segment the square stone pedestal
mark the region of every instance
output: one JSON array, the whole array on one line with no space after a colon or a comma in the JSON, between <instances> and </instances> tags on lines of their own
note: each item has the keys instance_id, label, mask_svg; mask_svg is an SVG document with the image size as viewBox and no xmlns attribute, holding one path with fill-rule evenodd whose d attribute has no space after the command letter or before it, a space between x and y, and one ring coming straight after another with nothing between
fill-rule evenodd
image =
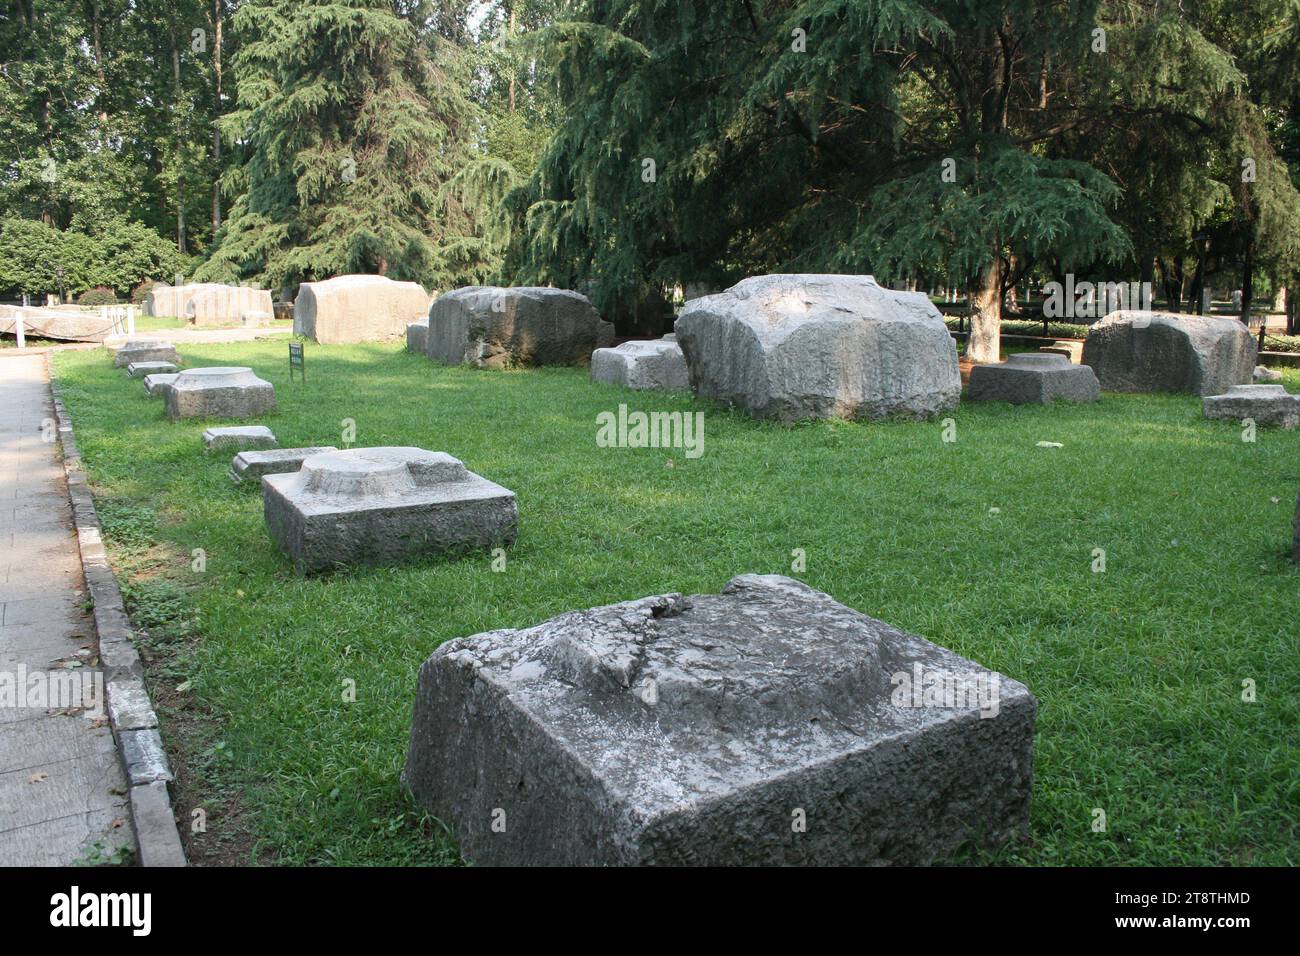
<instances>
[{"instance_id":1,"label":"square stone pedestal","mask_svg":"<svg viewBox=\"0 0 1300 956\"><path fill-rule=\"evenodd\" d=\"M1060 354L1040 352L1011 354L1005 363L976 365L971 369L967 399L973 401L1001 401L1013 404L1049 404L1056 400L1085 403L1097 401L1101 394L1098 379L1089 366L1072 364L1069 358Z\"/></svg>"},{"instance_id":2,"label":"square stone pedestal","mask_svg":"<svg viewBox=\"0 0 1300 956\"><path fill-rule=\"evenodd\" d=\"M185 418L245 418L257 416L277 410L274 386L259 378L248 367L204 367L182 371L166 390L166 409L168 417L174 420Z\"/></svg>"}]
</instances>

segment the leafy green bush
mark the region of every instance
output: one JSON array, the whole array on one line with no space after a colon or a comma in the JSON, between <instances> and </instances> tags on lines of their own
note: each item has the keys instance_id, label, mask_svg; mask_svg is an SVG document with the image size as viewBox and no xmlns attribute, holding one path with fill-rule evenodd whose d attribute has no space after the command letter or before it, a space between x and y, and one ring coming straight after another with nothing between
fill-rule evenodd
<instances>
[{"instance_id":1,"label":"leafy green bush","mask_svg":"<svg viewBox=\"0 0 1300 956\"><path fill-rule=\"evenodd\" d=\"M1300 335L1291 336L1287 335L1266 335L1264 342L1264 350L1294 353L1300 353Z\"/></svg>"},{"instance_id":2,"label":"leafy green bush","mask_svg":"<svg viewBox=\"0 0 1300 956\"><path fill-rule=\"evenodd\" d=\"M117 301L116 294L110 289L104 286L96 286L82 293L76 300L78 305L87 306L115 305Z\"/></svg>"},{"instance_id":3,"label":"leafy green bush","mask_svg":"<svg viewBox=\"0 0 1300 956\"><path fill-rule=\"evenodd\" d=\"M98 286L124 293L155 276L188 275L192 264L191 258L178 252L173 243L140 223L117 220L108 223L93 235L72 229L62 231L37 220L10 219L0 229L0 292L40 294L47 293L74 296Z\"/></svg>"}]
</instances>

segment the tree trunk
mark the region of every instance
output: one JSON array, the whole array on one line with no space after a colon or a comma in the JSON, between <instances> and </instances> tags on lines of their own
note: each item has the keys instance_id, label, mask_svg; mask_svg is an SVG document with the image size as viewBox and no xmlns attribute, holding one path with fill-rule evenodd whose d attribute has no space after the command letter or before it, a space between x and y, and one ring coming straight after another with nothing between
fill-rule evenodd
<instances>
[{"instance_id":1,"label":"tree trunk","mask_svg":"<svg viewBox=\"0 0 1300 956\"><path fill-rule=\"evenodd\" d=\"M220 185L222 153L222 141L218 123L222 113L222 72L223 0L213 0L213 17L214 39L213 53L214 61L214 103L213 138L214 179L212 189L212 232L214 238L222 225L222 215Z\"/></svg>"},{"instance_id":2,"label":"tree trunk","mask_svg":"<svg viewBox=\"0 0 1300 956\"><path fill-rule=\"evenodd\" d=\"M1000 257L995 252L991 261L981 272L974 284L969 287L970 327L965 355L974 363L997 363L1000 359L1000 334L1001 308Z\"/></svg>"},{"instance_id":3,"label":"tree trunk","mask_svg":"<svg viewBox=\"0 0 1300 956\"><path fill-rule=\"evenodd\" d=\"M1286 297L1287 335L1293 335L1300 334L1300 310L1297 309L1297 304L1294 290L1292 285L1286 286Z\"/></svg>"},{"instance_id":4,"label":"tree trunk","mask_svg":"<svg viewBox=\"0 0 1300 956\"><path fill-rule=\"evenodd\" d=\"M107 113L102 107L101 98L106 95L107 87L107 82L103 64L103 56L101 40L101 11L99 1L95 0L91 5L91 13L93 49L98 87L96 99L97 103L100 107L98 114L101 124L107 123Z\"/></svg>"},{"instance_id":5,"label":"tree trunk","mask_svg":"<svg viewBox=\"0 0 1300 956\"><path fill-rule=\"evenodd\" d=\"M509 93L509 111L512 115L516 110L516 78L513 63L510 66ZM516 28L516 16L513 2L509 11L509 17L507 27L507 37L508 41L514 35Z\"/></svg>"},{"instance_id":6,"label":"tree trunk","mask_svg":"<svg viewBox=\"0 0 1300 956\"><path fill-rule=\"evenodd\" d=\"M177 225L177 250L183 254L187 254L185 211L185 202L182 161L182 131L180 119L180 111L182 90L180 66L180 53L174 17L169 32L171 44L171 52L174 86L173 119L174 133L176 172L175 196Z\"/></svg>"},{"instance_id":7,"label":"tree trunk","mask_svg":"<svg viewBox=\"0 0 1300 956\"><path fill-rule=\"evenodd\" d=\"M1254 259L1254 238L1253 231L1247 239L1244 258L1241 297L1241 304L1240 317L1242 322L1248 325L1250 316L1253 297Z\"/></svg>"}]
</instances>

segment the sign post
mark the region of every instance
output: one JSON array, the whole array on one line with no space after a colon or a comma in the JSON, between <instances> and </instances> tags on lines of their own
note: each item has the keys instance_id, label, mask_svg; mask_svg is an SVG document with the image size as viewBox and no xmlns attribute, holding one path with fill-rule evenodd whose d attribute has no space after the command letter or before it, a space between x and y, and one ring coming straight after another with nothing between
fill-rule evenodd
<instances>
[{"instance_id":1,"label":"sign post","mask_svg":"<svg viewBox=\"0 0 1300 956\"><path fill-rule=\"evenodd\" d=\"M305 357L302 343L296 342L289 342L289 365L290 377L291 383L294 379L295 369L301 374L301 381L305 383Z\"/></svg>"}]
</instances>

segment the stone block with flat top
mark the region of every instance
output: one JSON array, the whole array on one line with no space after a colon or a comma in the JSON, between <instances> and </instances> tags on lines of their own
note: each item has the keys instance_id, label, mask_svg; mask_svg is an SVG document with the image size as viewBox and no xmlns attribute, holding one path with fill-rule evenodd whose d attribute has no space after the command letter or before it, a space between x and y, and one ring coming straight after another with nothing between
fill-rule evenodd
<instances>
[{"instance_id":1,"label":"stone block with flat top","mask_svg":"<svg viewBox=\"0 0 1300 956\"><path fill-rule=\"evenodd\" d=\"M299 470L305 459L317 454L338 451L336 446L321 446L315 447L242 451L233 458L229 475L237 483L258 481L267 474L293 473Z\"/></svg>"},{"instance_id":2,"label":"stone block with flat top","mask_svg":"<svg viewBox=\"0 0 1300 956\"><path fill-rule=\"evenodd\" d=\"M1092 325L1084 346L1083 362L1093 368L1104 390L1118 392L1188 392L1201 396L1222 394L1231 386L1252 381L1258 347L1245 324L1232 317L1192 315L1140 310L1118 310Z\"/></svg>"},{"instance_id":3,"label":"stone block with flat top","mask_svg":"<svg viewBox=\"0 0 1300 956\"><path fill-rule=\"evenodd\" d=\"M659 339L630 341L613 348L596 349L591 356L591 380L641 390L684 391L690 388L689 374L684 355L673 334L669 334Z\"/></svg>"},{"instance_id":4,"label":"stone block with flat top","mask_svg":"<svg viewBox=\"0 0 1300 956\"><path fill-rule=\"evenodd\" d=\"M1279 426L1288 429L1300 426L1300 395L1290 395L1282 385L1268 384L1233 385L1226 393L1203 398L1203 415L1209 419L1223 419L1239 421L1249 418L1259 425Z\"/></svg>"},{"instance_id":5,"label":"stone block with flat top","mask_svg":"<svg viewBox=\"0 0 1300 956\"><path fill-rule=\"evenodd\" d=\"M237 426L208 428L202 434L205 450L209 452L233 450L272 449L278 446L277 438L267 426Z\"/></svg>"},{"instance_id":6,"label":"stone block with flat top","mask_svg":"<svg viewBox=\"0 0 1300 956\"><path fill-rule=\"evenodd\" d=\"M1049 404L1055 400L1080 403L1095 402L1100 398L1100 385L1091 368L1085 365L1074 365L1066 355L1040 352L1011 354L1004 363L976 365L971 369L967 399L974 401L1001 401L1013 404Z\"/></svg>"},{"instance_id":7,"label":"stone block with flat top","mask_svg":"<svg viewBox=\"0 0 1300 956\"><path fill-rule=\"evenodd\" d=\"M966 844L994 846L1028 830L1036 701L1025 686L923 639L851 609L798 581L783 576L746 574L732 579L720 593L686 597L673 593L561 615L532 628L492 631L444 643L420 668L403 784L421 805L454 830L464 857L478 864L585 865L919 864L953 861Z\"/></svg>"},{"instance_id":8,"label":"stone block with flat top","mask_svg":"<svg viewBox=\"0 0 1300 956\"><path fill-rule=\"evenodd\" d=\"M129 340L114 353L113 359L115 368L126 368L133 364L148 362L167 362L179 365L181 360L174 345L170 342L158 340Z\"/></svg>"},{"instance_id":9,"label":"stone block with flat top","mask_svg":"<svg viewBox=\"0 0 1300 956\"><path fill-rule=\"evenodd\" d=\"M133 362L126 367L128 377L135 378L142 378L154 374L169 374L178 372L178 366L171 362L150 361L148 362Z\"/></svg>"},{"instance_id":10,"label":"stone block with flat top","mask_svg":"<svg viewBox=\"0 0 1300 956\"><path fill-rule=\"evenodd\" d=\"M143 380L143 384L147 394L152 397L162 397L166 389L178 376L174 373L166 374L154 374L146 375Z\"/></svg>"},{"instance_id":11,"label":"stone block with flat top","mask_svg":"<svg viewBox=\"0 0 1300 956\"><path fill-rule=\"evenodd\" d=\"M428 320L425 320L408 324L406 328L406 342L408 351L421 355L425 355L427 350Z\"/></svg>"},{"instance_id":12,"label":"stone block with flat top","mask_svg":"<svg viewBox=\"0 0 1300 956\"><path fill-rule=\"evenodd\" d=\"M308 457L296 473L266 475L262 481L265 518L270 536L288 554L299 573L321 572L340 567L389 564L420 554L441 554L488 549L514 542L517 529L517 508L514 493L469 471L460 461L446 454L410 447L372 447L329 452Z\"/></svg>"},{"instance_id":13,"label":"stone block with flat top","mask_svg":"<svg viewBox=\"0 0 1300 956\"><path fill-rule=\"evenodd\" d=\"M447 292L435 299L428 311L427 355L432 359L450 364L468 364L484 369L521 365L585 365L590 361L593 350L613 344L614 326L603 320L587 297L569 290L535 287L466 287Z\"/></svg>"},{"instance_id":14,"label":"stone block with flat top","mask_svg":"<svg viewBox=\"0 0 1300 956\"><path fill-rule=\"evenodd\" d=\"M182 371L165 391L167 416L173 420L185 418L241 418L252 417L277 410L274 388L270 383L258 378L249 367L202 367Z\"/></svg>"}]
</instances>

